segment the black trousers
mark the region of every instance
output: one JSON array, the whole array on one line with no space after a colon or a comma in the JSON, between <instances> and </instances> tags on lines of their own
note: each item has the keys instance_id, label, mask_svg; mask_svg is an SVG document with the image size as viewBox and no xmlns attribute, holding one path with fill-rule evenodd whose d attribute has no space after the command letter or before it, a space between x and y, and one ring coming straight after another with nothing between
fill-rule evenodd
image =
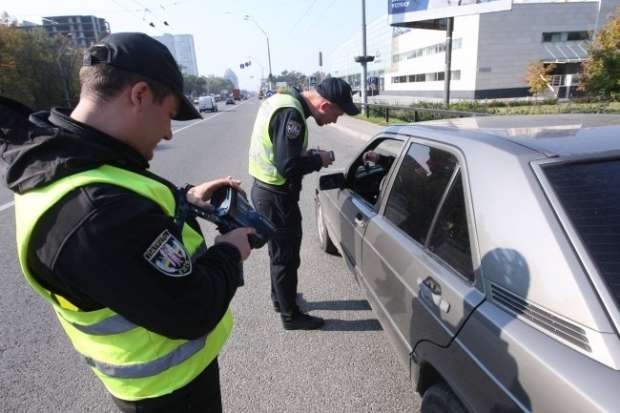
<instances>
[{"instance_id":1,"label":"black trousers","mask_svg":"<svg viewBox=\"0 0 620 413\"><path fill-rule=\"evenodd\" d=\"M278 192L267 189L254 183L251 194L253 205L258 212L270 219L276 228L276 232L273 238L268 242L268 247L270 259L271 293L272 300L279 303L282 317L292 316L297 308L296 301L298 278L298 269L300 265L300 252L302 236L302 218L298 203L299 197L299 192Z\"/></svg>"},{"instance_id":2,"label":"black trousers","mask_svg":"<svg viewBox=\"0 0 620 413\"><path fill-rule=\"evenodd\" d=\"M185 386L169 394L155 398L136 401L127 401L116 398L112 396L114 402L121 411L127 413L222 413L222 407L219 376L219 366L216 358L204 371L191 382Z\"/></svg>"}]
</instances>

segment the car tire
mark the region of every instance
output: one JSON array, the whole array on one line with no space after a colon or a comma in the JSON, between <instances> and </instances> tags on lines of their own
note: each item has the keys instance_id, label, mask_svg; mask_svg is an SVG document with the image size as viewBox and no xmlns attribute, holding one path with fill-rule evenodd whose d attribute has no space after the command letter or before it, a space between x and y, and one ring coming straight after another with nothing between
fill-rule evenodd
<instances>
[{"instance_id":1,"label":"car tire","mask_svg":"<svg viewBox=\"0 0 620 413\"><path fill-rule=\"evenodd\" d=\"M433 385L424 392L421 405L421 413L468 413L461 402L451 389L444 383L439 383Z\"/></svg>"},{"instance_id":2,"label":"car tire","mask_svg":"<svg viewBox=\"0 0 620 413\"><path fill-rule=\"evenodd\" d=\"M316 202L316 215L317 231L319 242L320 248L325 252L332 255L338 255L338 251L336 247L333 243L330 237L326 226L325 226L322 209L320 204L318 200Z\"/></svg>"}]
</instances>

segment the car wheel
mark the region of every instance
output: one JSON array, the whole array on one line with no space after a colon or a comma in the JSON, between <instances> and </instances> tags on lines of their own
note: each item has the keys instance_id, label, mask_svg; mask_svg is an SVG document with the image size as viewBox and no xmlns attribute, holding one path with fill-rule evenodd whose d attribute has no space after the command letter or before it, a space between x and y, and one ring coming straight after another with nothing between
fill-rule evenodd
<instances>
[{"instance_id":1,"label":"car wheel","mask_svg":"<svg viewBox=\"0 0 620 413\"><path fill-rule=\"evenodd\" d=\"M424 394L421 405L421 413L466 413L466 410L458 398L450 388L444 383L440 383L431 386Z\"/></svg>"},{"instance_id":2,"label":"car wheel","mask_svg":"<svg viewBox=\"0 0 620 413\"><path fill-rule=\"evenodd\" d=\"M318 200L316 202L316 213L317 231L319 242L320 248L325 252L329 254L336 255L338 254L338 250L333 243L328 233L327 228L324 223L324 220L321 206Z\"/></svg>"}]
</instances>

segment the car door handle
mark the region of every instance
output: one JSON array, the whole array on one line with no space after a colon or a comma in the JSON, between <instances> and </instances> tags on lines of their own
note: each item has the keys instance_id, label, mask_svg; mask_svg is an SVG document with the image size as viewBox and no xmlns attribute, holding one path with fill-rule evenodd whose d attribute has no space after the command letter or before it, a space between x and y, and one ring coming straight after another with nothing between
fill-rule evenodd
<instances>
[{"instance_id":1,"label":"car door handle","mask_svg":"<svg viewBox=\"0 0 620 413\"><path fill-rule=\"evenodd\" d=\"M442 297L442 293L440 284L436 282L433 278L429 276L424 280L420 278L418 280L418 284L420 289L420 293L421 297L425 298L427 302L439 308L443 313L448 313L450 309L450 304Z\"/></svg>"},{"instance_id":2,"label":"car door handle","mask_svg":"<svg viewBox=\"0 0 620 413\"><path fill-rule=\"evenodd\" d=\"M364 216L360 213L359 213L355 216L354 221L356 226L362 228L366 226L366 220Z\"/></svg>"}]
</instances>

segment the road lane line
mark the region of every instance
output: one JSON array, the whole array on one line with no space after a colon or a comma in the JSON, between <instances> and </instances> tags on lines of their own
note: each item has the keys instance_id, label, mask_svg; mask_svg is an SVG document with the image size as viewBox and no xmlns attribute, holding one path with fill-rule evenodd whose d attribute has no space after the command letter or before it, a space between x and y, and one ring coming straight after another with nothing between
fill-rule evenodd
<instances>
[{"instance_id":1,"label":"road lane line","mask_svg":"<svg viewBox=\"0 0 620 413\"><path fill-rule=\"evenodd\" d=\"M14 201L7 203L3 205L0 205L0 211L2 211L11 207L14 205Z\"/></svg>"}]
</instances>

